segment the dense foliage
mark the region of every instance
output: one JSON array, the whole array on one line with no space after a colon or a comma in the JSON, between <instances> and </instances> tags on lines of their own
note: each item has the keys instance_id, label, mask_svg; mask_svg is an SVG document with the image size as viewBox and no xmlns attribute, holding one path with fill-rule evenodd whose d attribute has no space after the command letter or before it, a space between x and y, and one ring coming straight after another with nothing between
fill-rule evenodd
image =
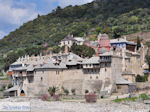
<instances>
[{"instance_id":1,"label":"dense foliage","mask_svg":"<svg viewBox=\"0 0 150 112\"><path fill-rule=\"evenodd\" d=\"M145 31L149 31L150 29L150 9L149 11L150 5L150 1L148 0L96 0L92 2L81 6L71 6L65 7L63 10L61 7L57 7L57 9L53 11L49 14L44 16L39 16L34 20L24 24L18 29L12 32L7 36L4 39L0 40L0 53L4 53L4 54L8 51L16 49L25 48L30 46L37 45L38 46L44 44L42 43L47 43L50 47L58 45L59 41L65 37L68 33L72 34L75 36L79 36L88 35L90 31L90 29L94 28L96 29L93 33L97 34L100 31L104 33L109 33L109 35L116 38L123 34L127 34L136 32Z\"/></svg>"},{"instance_id":2,"label":"dense foliage","mask_svg":"<svg viewBox=\"0 0 150 112\"><path fill-rule=\"evenodd\" d=\"M95 50L93 48L83 45L79 45L73 44L73 45L70 50L72 52L80 56L81 57L91 57L95 54Z\"/></svg>"},{"instance_id":3,"label":"dense foliage","mask_svg":"<svg viewBox=\"0 0 150 112\"><path fill-rule=\"evenodd\" d=\"M148 74L144 74L144 76L137 75L136 78L136 82L144 82L148 81Z\"/></svg>"},{"instance_id":4,"label":"dense foliage","mask_svg":"<svg viewBox=\"0 0 150 112\"><path fill-rule=\"evenodd\" d=\"M8 70L11 63L12 64L14 62L20 57L27 55L31 56L32 55L38 55L43 52L44 53L43 51L47 48L39 47L29 47L25 49L15 50L17 51L12 51L7 54L7 57L3 58L3 62L4 64L0 69Z\"/></svg>"}]
</instances>

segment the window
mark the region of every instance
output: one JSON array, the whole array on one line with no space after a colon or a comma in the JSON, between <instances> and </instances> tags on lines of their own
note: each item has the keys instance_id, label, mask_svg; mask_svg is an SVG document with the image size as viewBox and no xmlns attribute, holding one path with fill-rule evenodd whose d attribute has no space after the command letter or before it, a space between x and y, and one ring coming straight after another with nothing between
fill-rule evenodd
<instances>
[{"instance_id":1,"label":"window","mask_svg":"<svg viewBox=\"0 0 150 112\"><path fill-rule=\"evenodd\" d=\"M98 76L96 76L96 79L98 79Z\"/></svg>"},{"instance_id":2,"label":"window","mask_svg":"<svg viewBox=\"0 0 150 112\"><path fill-rule=\"evenodd\" d=\"M34 79L34 77L28 77L28 81L29 83L33 83Z\"/></svg>"},{"instance_id":3,"label":"window","mask_svg":"<svg viewBox=\"0 0 150 112\"><path fill-rule=\"evenodd\" d=\"M92 76L90 76L90 79L92 79Z\"/></svg>"},{"instance_id":4,"label":"window","mask_svg":"<svg viewBox=\"0 0 150 112\"><path fill-rule=\"evenodd\" d=\"M56 74L59 74L59 71L56 71Z\"/></svg>"},{"instance_id":5,"label":"window","mask_svg":"<svg viewBox=\"0 0 150 112\"><path fill-rule=\"evenodd\" d=\"M43 81L43 77L41 77L41 81Z\"/></svg>"}]
</instances>

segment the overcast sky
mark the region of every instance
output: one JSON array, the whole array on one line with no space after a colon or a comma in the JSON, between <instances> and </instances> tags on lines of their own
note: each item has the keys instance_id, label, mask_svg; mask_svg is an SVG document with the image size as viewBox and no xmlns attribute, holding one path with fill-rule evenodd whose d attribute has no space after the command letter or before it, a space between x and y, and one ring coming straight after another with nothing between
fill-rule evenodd
<instances>
[{"instance_id":1,"label":"overcast sky","mask_svg":"<svg viewBox=\"0 0 150 112\"><path fill-rule=\"evenodd\" d=\"M38 14L43 15L47 14L49 13L59 5L59 6L64 7L70 5L79 5L87 3L92 1L94 0L0 0L0 38L3 38L4 36L9 34L9 32L13 31L24 23L30 20L32 20L37 17Z\"/></svg>"}]
</instances>

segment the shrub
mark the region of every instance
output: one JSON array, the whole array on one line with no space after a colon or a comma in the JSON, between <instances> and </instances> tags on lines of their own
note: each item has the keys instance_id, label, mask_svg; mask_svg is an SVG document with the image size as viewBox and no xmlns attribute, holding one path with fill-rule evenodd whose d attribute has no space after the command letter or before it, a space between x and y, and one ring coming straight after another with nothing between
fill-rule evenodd
<instances>
[{"instance_id":1,"label":"shrub","mask_svg":"<svg viewBox=\"0 0 150 112\"><path fill-rule=\"evenodd\" d=\"M69 93L70 92L66 89L64 89L64 92L67 96Z\"/></svg>"},{"instance_id":2,"label":"shrub","mask_svg":"<svg viewBox=\"0 0 150 112\"><path fill-rule=\"evenodd\" d=\"M55 101L59 101L60 99L59 100L59 95L58 94L54 94L53 97L53 98Z\"/></svg>"},{"instance_id":3,"label":"shrub","mask_svg":"<svg viewBox=\"0 0 150 112\"><path fill-rule=\"evenodd\" d=\"M103 97L105 96L101 96L101 99L105 98Z\"/></svg>"},{"instance_id":4,"label":"shrub","mask_svg":"<svg viewBox=\"0 0 150 112\"><path fill-rule=\"evenodd\" d=\"M85 90L85 94L89 93L89 91L87 90Z\"/></svg>"},{"instance_id":5,"label":"shrub","mask_svg":"<svg viewBox=\"0 0 150 112\"><path fill-rule=\"evenodd\" d=\"M48 91L51 96L53 96L56 92L56 87L49 87Z\"/></svg>"},{"instance_id":6,"label":"shrub","mask_svg":"<svg viewBox=\"0 0 150 112\"><path fill-rule=\"evenodd\" d=\"M8 87L8 89L14 86L11 84L9 84Z\"/></svg>"},{"instance_id":7,"label":"shrub","mask_svg":"<svg viewBox=\"0 0 150 112\"><path fill-rule=\"evenodd\" d=\"M6 85L2 85L2 89L1 87L0 91L4 91L6 89Z\"/></svg>"},{"instance_id":8,"label":"shrub","mask_svg":"<svg viewBox=\"0 0 150 112\"><path fill-rule=\"evenodd\" d=\"M41 100L46 101L47 101L49 97L48 96L47 94L42 94L41 99Z\"/></svg>"},{"instance_id":9,"label":"shrub","mask_svg":"<svg viewBox=\"0 0 150 112\"><path fill-rule=\"evenodd\" d=\"M97 100L97 95L93 93L89 93L88 95L85 95L86 102L91 103L98 101Z\"/></svg>"},{"instance_id":10,"label":"shrub","mask_svg":"<svg viewBox=\"0 0 150 112\"><path fill-rule=\"evenodd\" d=\"M75 89L72 89L71 91L74 96L76 94L75 91L76 93Z\"/></svg>"},{"instance_id":11,"label":"shrub","mask_svg":"<svg viewBox=\"0 0 150 112\"><path fill-rule=\"evenodd\" d=\"M136 78L136 82L144 82L148 81L148 75L146 74L144 74L144 76L137 75Z\"/></svg>"},{"instance_id":12,"label":"shrub","mask_svg":"<svg viewBox=\"0 0 150 112\"><path fill-rule=\"evenodd\" d=\"M140 95L140 98L143 100L149 100L150 98L144 93Z\"/></svg>"}]
</instances>

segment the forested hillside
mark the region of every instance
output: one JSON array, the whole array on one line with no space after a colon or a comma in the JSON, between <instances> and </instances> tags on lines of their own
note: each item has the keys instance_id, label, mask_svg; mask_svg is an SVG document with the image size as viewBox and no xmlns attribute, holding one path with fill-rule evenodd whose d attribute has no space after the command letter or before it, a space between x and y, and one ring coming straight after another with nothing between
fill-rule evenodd
<instances>
[{"instance_id":1,"label":"forested hillside","mask_svg":"<svg viewBox=\"0 0 150 112\"><path fill-rule=\"evenodd\" d=\"M75 36L79 36L88 35L88 33L91 28L95 28L96 29L94 33L97 34L99 31L108 33L111 37L118 35L134 33L134 32L149 31L150 29L150 0L96 0L91 3L86 4L81 6L69 6L63 9L61 7L57 7L57 9L52 11L53 12L49 14L44 16L40 16L40 15L34 20L24 24L24 25L12 32L7 36L0 40L0 53L5 53L10 50L15 50L20 48L24 48L32 46L39 46L43 44L44 43L48 43L49 47L57 45L59 41L63 38L69 33L74 35Z\"/></svg>"}]
</instances>

